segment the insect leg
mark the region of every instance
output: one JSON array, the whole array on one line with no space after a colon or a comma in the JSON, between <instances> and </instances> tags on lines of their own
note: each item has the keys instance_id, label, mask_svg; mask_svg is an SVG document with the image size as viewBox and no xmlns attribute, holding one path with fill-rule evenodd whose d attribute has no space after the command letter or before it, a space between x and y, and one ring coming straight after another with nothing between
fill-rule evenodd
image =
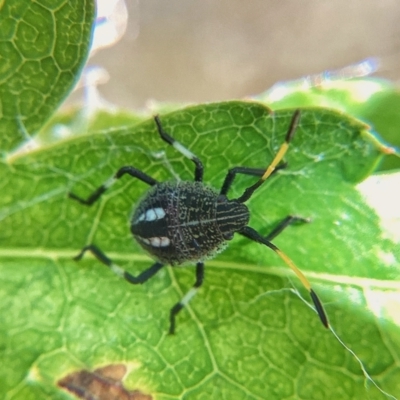
<instances>
[{"instance_id":1,"label":"insect leg","mask_svg":"<svg viewBox=\"0 0 400 400\"><path fill-rule=\"evenodd\" d=\"M196 280L192 288L186 293L182 299L171 308L170 313L170 323L169 334L174 334L175 332L176 321L176 316L188 303L195 295L202 284L204 279L204 263L200 262L196 264Z\"/></svg>"},{"instance_id":2,"label":"insect leg","mask_svg":"<svg viewBox=\"0 0 400 400\"><path fill-rule=\"evenodd\" d=\"M148 175L141 171L131 166L124 166L119 169L114 176L109 179L105 182L99 187L86 199L80 197L71 192L68 193L68 197L73 199L85 205L90 206L99 199L102 194L109 188L119 179L124 175L127 174L144 182L151 186L156 185L157 181Z\"/></svg>"},{"instance_id":3,"label":"insect leg","mask_svg":"<svg viewBox=\"0 0 400 400\"><path fill-rule=\"evenodd\" d=\"M270 241L272 240L280 234L285 229L290 225L291 225L298 222L307 223L311 221L310 219L297 216L289 215L280 222L268 235L264 237L265 240Z\"/></svg>"},{"instance_id":4,"label":"insect leg","mask_svg":"<svg viewBox=\"0 0 400 400\"><path fill-rule=\"evenodd\" d=\"M109 267L112 272L128 281L129 283L134 284L141 284L145 282L155 275L164 265L159 262L157 262L149 268L141 273L136 277L132 275L117 265L112 262L97 246L92 244L84 247L81 251L73 260L79 261L84 255L86 251L90 251L100 262Z\"/></svg>"},{"instance_id":5,"label":"insect leg","mask_svg":"<svg viewBox=\"0 0 400 400\"><path fill-rule=\"evenodd\" d=\"M158 115L154 117L160 137L167 143L172 146L178 151L193 162L195 165L195 181L203 181L203 170L204 170L202 162L193 153L167 133L163 130L161 122Z\"/></svg>"},{"instance_id":6,"label":"insect leg","mask_svg":"<svg viewBox=\"0 0 400 400\"><path fill-rule=\"evenodd\" d=\"M316 294L311 287L311 285L307 279L303 274L296 266L290 258L277 247L269 241L261 236L259 233L252 228L245 226L242 230L238 232L244 236L254 241L265 245L270 248L281 257L284 262L291 268L300 280L303 285L309 292L318 314L321 321L326 328L329 328L329 323L325 312L321 302Z\"/></svg>"}]
</instances>

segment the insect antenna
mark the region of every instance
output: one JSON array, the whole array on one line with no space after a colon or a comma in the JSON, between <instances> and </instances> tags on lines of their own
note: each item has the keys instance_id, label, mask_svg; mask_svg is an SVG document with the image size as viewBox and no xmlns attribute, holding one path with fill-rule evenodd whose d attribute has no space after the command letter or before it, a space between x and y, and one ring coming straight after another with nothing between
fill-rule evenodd
<instances>
[{"instance_id":1,"label":"insect antenna","mask_svg":"<svg viewBox=\"0 0 400 400\"><path fill-rule=\"evenodd\" d=\"M252 228L247 226L238 232L248 238L254 241L265 245L274 251L296 275L310 294L313 303L321 321L326 328L329 328L329 324L328 319L321 302L311 286L310 282L288 256L266 238L265 238ZM288 130L286 134L284 143L282 144L274 158L265 171L256 183L246 189L236 201L243 203L250 199L253 194L266 180L274 171L286 153L293 138L299 124L301 114L298 108L293 115Z\"/></svg>"},{"instance_id":2,"label":"insect antenna","mask_svg":"<svg viewBox=\"0 0 400 400\"><path fill-rule=\"evenodd\" d=\"M327 328L329 328L329 324L327 316L321 302L316 294L312 288L310 283L301 271L288 256L277 247L271 243L269 243L268 246L278 254L285 263L292 269L299 279L303 285L308 291L313 302L317 313L323 325Z\"/></svg>"},{"instance_id":3,"label":"insect antenna","mask_svg":"<svg viewBox=\"0 0 400 400\"><path fill-rule=\"evenodd\" d=\"M274 158L261 177L256 183L249 187L245 189L244 193L236 200L243 203L250 199L253 194L265 181L274 171L279 163L283 158L287 151L289 147L290 142L292 139L298 126L300 119L300 111L298 108L294 113L292 117L290 125L286 135L284 143L282 144Z\"/></svg>"},{"instance_id":4,"label":"insect antenna","mask_svg":"<svg viewBox=\"0 0 400 400\"><path fill-rule=\"evenodd\" d=\"M312 288L310 283L304 275L289 257L276 246L268 240L260 235L257 231L250 227L246 225L239 233L248 238L254 241L265 245L274 251L293 271L310 294L311 298L313 302L318 315L323 325L327 328L329 328L329 323L328 319L321 302L316 294Z\"/></svg>"}]
</instances>

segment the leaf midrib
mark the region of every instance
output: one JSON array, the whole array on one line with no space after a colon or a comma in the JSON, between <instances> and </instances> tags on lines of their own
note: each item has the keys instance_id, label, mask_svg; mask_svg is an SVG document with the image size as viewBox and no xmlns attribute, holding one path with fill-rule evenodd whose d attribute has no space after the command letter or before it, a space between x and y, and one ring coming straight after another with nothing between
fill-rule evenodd
<instances>
[{"instance_id":1,"label":"leaf midrib","mask_svg":"<svg viewBox=\"0 0 400 400\"><path fill-rule=\"evenodd\" d=\"M400 281L389 280L360 277L353 277L342 275L337 275L325 273L306 271L307 277L314 281L328 282L332 284L339 284L357 286L367 289L372 287L381 289L400 290ZM29 259L47 259L54 260L67 259L72 260L78 253L76 249L53 249L9 248L0 249L0 258ZM232 261L226 261L210 260L206 263L208 268L260 273L282 277L287 277L288 275L295 276L288 268L279 266L264 266ZM110 252L107 255L112 259L117 261L132 262L144 262L152 260L144 254L125 254Z\"/></svg>"}]
</instances>

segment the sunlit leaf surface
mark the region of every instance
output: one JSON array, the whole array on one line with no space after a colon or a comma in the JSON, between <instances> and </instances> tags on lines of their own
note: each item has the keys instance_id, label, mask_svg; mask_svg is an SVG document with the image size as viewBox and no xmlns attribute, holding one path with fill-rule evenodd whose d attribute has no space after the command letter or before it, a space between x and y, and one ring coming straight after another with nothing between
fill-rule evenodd
<instances>
[{"instance_id":1,"label":"sunlit leaf surface","mask_svg":"<svg viewBox=\"0 0 400 400\"><path fill-rule=\"evenodd\" d=\"M312 308L307 306L308 294L281 261L269 249L237 235L226 251L206 263L205 283L190 305L178 315L176 336L167 335L169 310L194 283L194 269L166 267L144 285L132 286L114 275L103 265L88 255L79 263L71 260L85 244L95 243L112 259L135 275L149 267L152 261L133 240L129 231L129 221L134 205L147 190L145 183L126 177L122 178L92 208L85 207L67 198L70 190L85 197L124 165L133 165L161 181L169 179L193 180L193 164L159 138L153 120L92 133L41 149L1 165L2 187L1 205L0 324L0 393L6 399L71 398L67 392L57 387L56 383L72 372L114 364L127 366L126 386L160 399L387 399L371 382L365 385L365 378L358 362L321 323ZM309 279L324 304L332 326L344 343L356 353L375 382L392 396L400 394L400 331L387 299L399 294L399 245L386 235L375 212L366 204L354 185L368 175L381 156L382 147L368 132L363 124L337 113L320 109L304 109L300 124L285 159L287 167L268 180L248 203L251 214L250 225L265 235L289 213L310 218L312 223L288 227L274 242L295 261ZM228 169L234 166L266 167L284 139L293 111L285 110L271 114L263 105L247 102L230 102L192 107L160 116L165 130L195 153L205 164L205 183L219 189ZM228 197L235 198L254 181L254 177L238 176Z\"/></svg>"}]
</instances>

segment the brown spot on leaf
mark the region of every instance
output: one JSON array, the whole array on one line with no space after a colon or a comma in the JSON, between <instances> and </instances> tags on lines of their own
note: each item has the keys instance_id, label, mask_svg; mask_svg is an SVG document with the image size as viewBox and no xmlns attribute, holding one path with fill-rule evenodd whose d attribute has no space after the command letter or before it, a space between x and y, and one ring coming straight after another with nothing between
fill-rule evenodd
<instances>
[{"instance_id":1,"label":"brown spot on leaf","mask_svg":"<svg viewBox=\"0 0 400 400\"><path fill-rule=\"evenodd\" d=\"M83 370L72 373L57 381L59 386L76 395L78 399L93 400L152 400L152 396L145 394L138 390L127 390L123 385L122 380L126 374L127 370L126 366L122 364L112 364L92 371Z\"/></svg>"}]
</instances>

